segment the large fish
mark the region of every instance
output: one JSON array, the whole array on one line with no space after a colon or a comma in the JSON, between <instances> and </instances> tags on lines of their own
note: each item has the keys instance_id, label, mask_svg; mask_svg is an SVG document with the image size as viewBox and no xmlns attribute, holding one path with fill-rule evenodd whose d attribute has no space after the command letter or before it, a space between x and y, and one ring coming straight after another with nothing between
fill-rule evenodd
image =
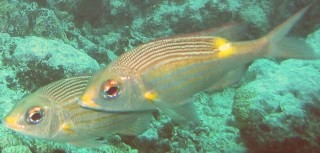
<instances>
[{"instance_id":1,"label":"large fish","mask_svg":"<svg viewBox=\"0 0 320 153\"><path fill-rule=\"evenodd\" d=\"M151 118L152 114L148 112L129 114L109 114L86 109L81 107L77 104L77 100L82 92L85 88L89 80L89 76L80 76L61 80L50 84L25 97L19 101L8 115L4 118L3 123L9 128L17 132L31 137L63 142L85 147L96 147L104 144L104 142L99 140L109 135L116 133L130 135L135 135L145 131L147 128Z\"/></svg>"},{"instance_id":2,"label":"large fish","mask_svg":"<svg viewBox=\"0 0 320 153\"><path fill-rule=\"evenodd\" d=\"M275 58L285 58L316 59L320 57L302 40L285 36L297 21L301 18L308 8L308 6L298 12L265 36L255 40L232 42L226 38L238 37L239 34L235 33L237 26L231 26L222 30L216 29L207 33L203 32L189 35L184 35L153 41L138 47L129 52L127 52L92 77L85 91L78 102L81 106L112 113L116 113L160 109L175 119L180 120L188 120L195 115L193 108L190 102L191 96L199 91L220 89L233 84L240 80L247 68L248 64L258 58L270 57Z\"/></svg>"}]
</instances>

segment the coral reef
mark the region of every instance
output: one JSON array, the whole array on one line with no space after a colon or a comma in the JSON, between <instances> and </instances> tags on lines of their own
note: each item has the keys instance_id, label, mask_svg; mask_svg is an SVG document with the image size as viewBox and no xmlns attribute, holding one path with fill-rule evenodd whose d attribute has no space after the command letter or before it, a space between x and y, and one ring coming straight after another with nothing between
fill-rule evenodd
<instances>
[{"instance_id":1,"label":"coral reef","mask_svg":"<svg viewBox=\"0 0 320 153\"><path fill-rule=\"evenodd\" d=\"M109 63L125 52L143 43L159 38L177 34L197 31L210 28L230 22L244 22L249 24L248 38L258 38L301 8L311 3L314 5L291 34L298 36L308 36L307 40L314 49L320 52L319 1L315 0L302 1L296 0L253 0L249 1L233 0L204 0L200 1L188 0L164 1L138 0L113 1L109 0L0 0L0 109L0 115L1 119L23 95L27 94L48 83L66 77L87 74L97 71L100 67ZM137 136L128 136L114 135L108 138L109 145L99 148L79 148L68 145L28 138L8 130L0 122L0 152L66 152L70 153L81 152L270 152L270 147L275 152L317 152L320 148L320 134L318 129L320 121L320 83L318 78L320 71L319 61L309 61L295 60L275 61L262 59L254 62L238 86L224 89L215 93L200 93L193 96L201 123L192 125L176 125L166 116L160 112L154 114L155 118L149 128L144 134Z\"/></svg>"}]
</instances>

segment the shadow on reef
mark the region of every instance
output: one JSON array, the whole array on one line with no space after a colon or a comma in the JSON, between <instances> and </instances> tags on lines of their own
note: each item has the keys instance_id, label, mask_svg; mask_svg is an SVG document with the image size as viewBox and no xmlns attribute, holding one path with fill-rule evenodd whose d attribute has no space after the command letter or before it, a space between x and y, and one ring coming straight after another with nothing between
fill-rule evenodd
<instances>
[{"instance_id":1,"label":"shadow on reef","mask_svg":"<svg viewBox=\"0 0 320 153\"><path fill-rule=\"evenodd\" d=\"M29 61L31 62L28 62L26 70L18 70L16 75L18 82L19 85L25 90L34 91L40 87L44 86L50 83L58 80L64 77L64 70L60 65L58 68L54 68L49 66L41 61L39 62L33 61Z\"/></svg>"},{"instance_id":2,"label":"shadow on reef","mask_svg":"<svg viewBox=\"0 0 320 153\"><path fill-rule=\"evenodd\" d=\"M271 137L270 140L264 140L263 145L257 143L257 141L259 141L257 137L248 137L252 135L252 129L245 129L241 130L241 131L241 136L245 139L245 143L248 148L249 152L256 153L286 153L284 152L297 153L305 152L312 153L317 153L317 150L320 150L320 148L316 146L318 145L316 144L310 143L310 141L305 138L297 137L285 138L284 140L280 141L274 141ZM319 139L320 137L318 136L317 140L316 140L319 146ZM251 133L251 134L247 134L250 133Z\"/></svg>"}]
</instances>

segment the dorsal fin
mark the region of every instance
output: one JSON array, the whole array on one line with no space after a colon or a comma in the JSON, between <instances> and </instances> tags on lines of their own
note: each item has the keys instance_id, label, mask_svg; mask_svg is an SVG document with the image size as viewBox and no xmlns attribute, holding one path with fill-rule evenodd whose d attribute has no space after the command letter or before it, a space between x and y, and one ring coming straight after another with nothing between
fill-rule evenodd
<instances>
[{"instance_id":1,"label":"dorsal fin","mask_svg":"<svg viewBox=\"0 0 320 153\"><path fill-rule=\"evenodd\" d=\"M152 41L151 42L160 40L173 38L184 37L199 37L218 36L227 39L231 41L236 41L241 40L246 37L247 31L246 33L247 28L247 24L243 23L227 23L229 24L225 24L219 27L211 28L199 32L195 32L184 34L180 34L172 36L156 39Z\"/></svg>"}]
</instances>

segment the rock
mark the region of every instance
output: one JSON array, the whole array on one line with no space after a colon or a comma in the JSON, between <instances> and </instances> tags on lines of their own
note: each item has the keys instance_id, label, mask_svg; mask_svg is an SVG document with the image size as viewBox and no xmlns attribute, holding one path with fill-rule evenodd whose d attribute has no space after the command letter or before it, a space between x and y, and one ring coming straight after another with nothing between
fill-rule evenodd
<instances>
[{"instance_id":1,"label":"rock","mask_svg":"<svg viewBox=\"0 0 320 153\"><path fill-rule=\"evenodd\" d=\"M32 23L33 27L31 27L33 32L39 36L50 38L58 38L64 40L66 40L66 35L62 25L56 16L53 10L45 9L41 8L33 11L32 12L29 16L33 16L30 18L34 20L29 21Z\"/></svg>"},{"instance_id":2,"label":"rock","mask_svg":"<svg viewBox=\"0 0 320 153\"><path fill-rule=\"evenodd\" d=\"M69 45L57 40L51 40L33 36L29 37L22 39L17 39L16 43L16 47L11 57L17 62L22 62L27 63L31 61L38 61L36 62L44 61L50 66L54 68L62 67L67 75L74 74L84 74L93 72L99 69L99 66L97 62L86 54L81 52Z\"/></svg>"},{"instance_id":3,"label":"rock","mask_svg":"<svg viewBox=\"0 0 320 153\"><path fill-rule=\"evenodd\" d=\"M8 21L9 25L8 30L7 32L11 34L13 36L20 36L27 35L29 32L29 26L30 24L28 14L24 11L16 11L12 13L10 13L9 22Z\"/></svg>"},{"instance_id":4,"label":"rock","mask_svg":"<svg viewBox=\"0 0 320 153\"><path fill-rule=\"evenodd\" d=\"M19 67L15 72L15 80L26 90L33 91L40 87L67 76L89 75L98 70L99 66L96 61L86 54L61 41L42 38L33 36L24 38L15 37L11 37L8 35L2 34L0 38L0 43L4 44L0 49L3 50L3 65L11 67Z\"/></svg>"}]
</instances>

